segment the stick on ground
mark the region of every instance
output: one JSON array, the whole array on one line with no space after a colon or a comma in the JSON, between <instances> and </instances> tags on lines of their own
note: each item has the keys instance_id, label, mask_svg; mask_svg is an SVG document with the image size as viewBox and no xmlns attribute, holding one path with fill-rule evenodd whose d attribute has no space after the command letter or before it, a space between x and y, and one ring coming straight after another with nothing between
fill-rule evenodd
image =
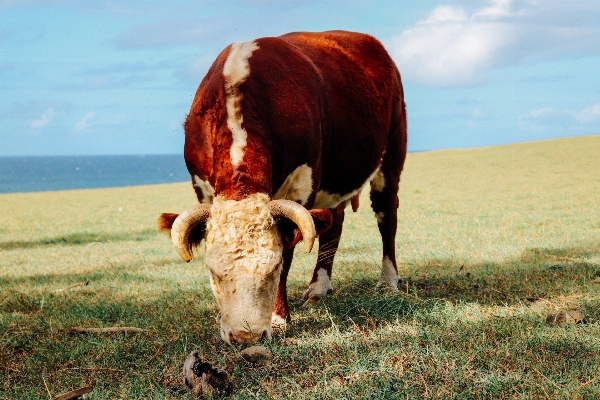
<instances>
[{"instance_id":1,"label":"stick on ground","mask_svg":"<svg viewBox=\"0 0 600 400\"><path fill-rule=\"evenodd\" d=\"M53 398L52 400L69 400L78 399L85 394L89 393L93 391L93 387L90 386L86 386L60 395Z\"/></svg>"},{"instance_id":2,"label":"stick on ground","mask_svg":"<svg viewBox=\"0 0 600 400\"><path fill-rule=\"evenodd\" d=\"M145 330L141 328L133 327L117 327L95 328L72 327L72 328L65 329L67 333L101 333L124 332L144 332Z\"/></svg>"},{"instance_id":3,"label":"stick on ground","mask_svg":"<svg viewBox=\"0 0 600 400\"><path fill-rule=\"evenodd\" d=\"M65 288L62 288L55 290L56 293L66 291L73 288L83 286L87 286L91 282L87 281L85 282L83 282L72 285Z\"/></svg>"}]
</instances>

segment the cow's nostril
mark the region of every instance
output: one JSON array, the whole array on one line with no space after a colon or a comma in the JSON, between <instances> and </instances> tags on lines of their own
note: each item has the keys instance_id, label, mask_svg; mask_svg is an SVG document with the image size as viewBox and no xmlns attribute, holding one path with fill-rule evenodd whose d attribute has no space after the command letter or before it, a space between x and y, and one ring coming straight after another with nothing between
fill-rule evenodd
<instances>
[{"instance_id":1,"label":"cow's nostril","mask_svg":"<svg viewBox=\"0 0 600 400\"><path fill-rule=\"evenodd\" d=\"M230 332L230 341L241 344L249 344L257 342L259 339L264 338L269 336L265 330L260 334L255 333L246 331L241 331L234 334Z\"/></svg>"},{"instance_id":2,"label":"cow's nostril","mask_svg":"<svg viewBox=\"0 0 600 400\"><path fill-rule=\"evenodd\" d=\"M261 340L262 339L268 338L268 335L266 330L264 331L263 332L261 336Z\"/></svg>"}]
</instances>

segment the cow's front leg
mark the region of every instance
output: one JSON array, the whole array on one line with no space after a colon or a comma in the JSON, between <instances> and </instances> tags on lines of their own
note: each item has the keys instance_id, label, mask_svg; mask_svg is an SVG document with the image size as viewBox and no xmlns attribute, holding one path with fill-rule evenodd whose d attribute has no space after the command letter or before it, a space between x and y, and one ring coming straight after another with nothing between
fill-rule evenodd
<instances>
[{"instance_id":1,"label":"cow's front leg","mask_svg":"<svg viewBox=\"0 0 600 400\"><path fill-rule=\"evenodd\" d=\"M287 278L292 261L294 248L283 250L283 264L278 287L276 301L272 313L272 321L271 319L272 328L280 328L286 325L291 320L287 295Z\"/></svg>"},{"instance_id":2,"label":"cow's front leg","mask_svg":"<svg viewBox=\"0 0 600 400\"><path fill-rule=\"evenodd\" d=\"M308 287L305 291L302 297L303 301L309 301L313 303L317 301L321 298L332 292L331 277L333 261L336 253L341 235L344 218L344 210L342 206L337 209L332 209L332 223L331 228L319 236L319 251L317 263L310 283Z\"/></svg>"}]
</instances>

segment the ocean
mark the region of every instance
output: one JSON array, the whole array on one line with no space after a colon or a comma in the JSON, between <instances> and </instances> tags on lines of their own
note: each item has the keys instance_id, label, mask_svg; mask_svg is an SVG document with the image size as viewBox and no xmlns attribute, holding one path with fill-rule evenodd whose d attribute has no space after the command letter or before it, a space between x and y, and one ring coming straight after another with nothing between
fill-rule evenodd
<instances>
[{"instance_id":1,"label":"ocean","mask_svg":"<svg viewBox=\"0 0 600 400\"><path fill-rule=\"evenodd\" d=\"M72 156L0 157L0 193L34 192L92 188L104 188L191 181L185 165L182 153L177 155L137 155L115 156Z\"/></svg>"}]
</instances>

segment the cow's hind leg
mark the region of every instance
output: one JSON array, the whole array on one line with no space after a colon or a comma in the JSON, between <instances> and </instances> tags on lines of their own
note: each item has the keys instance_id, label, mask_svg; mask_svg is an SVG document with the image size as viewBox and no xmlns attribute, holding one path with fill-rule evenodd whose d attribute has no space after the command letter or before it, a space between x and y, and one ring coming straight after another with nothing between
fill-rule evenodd
<instances>
[{"instance_id":1,"label":"cow's hind leg","mask_svg":"<svg viewBox=\"0 0 600 400\"><path fill-rule=\"evenodd\" d=\"M372 203L372 207L376 216L379 230L381 235L383 247L383 254L380 277L378 286L388 285L392 290L397 290L399 279L397 268L395 249L395 238L397 226L398 191L400 172L401 167L398 167L398 162L392 157L384 158L382 165L371 182L371 190L370 195ZM388 152L385 157L393 155Z\"/></svg>"},{"instance_id":2,"label":"cow's hind leg","mask_svg":"<svg viewBox=\"0 0 600 400\"><path fill-rule=\"evenodd\" d=\"M331 228L326 231L319 236L319 251L317 263L310 283L303 295L303 301L316 302L321 298L332 292L331 277L333 261L336 253L341 235L344 218L344 211L342 206L336 209L332 209L332 223Z\"/></svg>"}]
</instances>

